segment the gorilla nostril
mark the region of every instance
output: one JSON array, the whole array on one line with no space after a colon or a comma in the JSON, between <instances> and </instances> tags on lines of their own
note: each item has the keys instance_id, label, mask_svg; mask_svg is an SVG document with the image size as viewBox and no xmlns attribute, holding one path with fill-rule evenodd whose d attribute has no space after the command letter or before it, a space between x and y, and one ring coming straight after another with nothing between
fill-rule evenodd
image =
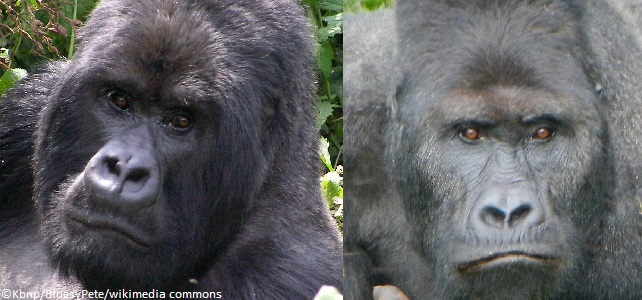
<instances>
[{"instance_id":1,"label":"gorilla nostril","mask_svg":"<svg viewBox=\"0 0 642 300\"><path fill-rule=\"evenodd\" d=\"M144 168L135 168L129 172L124 180L122 189L124 193L135 192L141 191L144 188L150 177L150 171Z\"/></svg>"},{"instance_id":2,"label":"gorilla nostril","mask_svg":"<svg viewBox=\"0 0 642 300\"><path fill-rule=\"evenodd\" d=\"M532 210L532 209L531 205L525 204L518 207L511 212L508 218L508 225L511 229L515 227L524 220L526 219Z\"/></svg>"},{"instance_id":3,"label":"gorilla nostril","mask_svg":"<svg viewBox=\"0 0 642 300\"><path fill-rule=\"evenodd\" d=\"M135 182L144 182L150 175L149 176L149 171L146 169L140 168L136 168L138 169L135 169L130 172L125 180Z\"/></svg>"},{"instance_id":4,"label":"gorilla nostril","mask_svg":"<svg viewBox=\"0 0 642 300\"><path fill-rule=\"evenodd\" d=\"M533 207L529 204L523 204L512 210L505 210L495 206L491 205L484 208L481 213L481 218L484 223L489 226L496 228L515 228L527 220L533 211Z\"/></svg>"},{"instance_id":5,"label":"gorilla nostril","mask_svg":"<svg viewBox=\"0 0 642 300\"><path fill-rule=\"evenodd\" d=\"M104 160L104 164L107 168L108 173L110 174L114 174L118 176L120 176L121 172L121 167L119 164L119 159L116 157L106 157Z\"/></svg>"},{"instance_id":6,"label":"gorilla nostril","mask_svg":"<svg viewBox=\"0 0 642 300\"><path fill-rule=\"evenodd\" d=\"M504 211L496 207L492 206L488 206L483 209L481 217L484 223L490 226L494 227L499 228L503 227L506 217L506 215Z\"/></svg>"}]
</instances>

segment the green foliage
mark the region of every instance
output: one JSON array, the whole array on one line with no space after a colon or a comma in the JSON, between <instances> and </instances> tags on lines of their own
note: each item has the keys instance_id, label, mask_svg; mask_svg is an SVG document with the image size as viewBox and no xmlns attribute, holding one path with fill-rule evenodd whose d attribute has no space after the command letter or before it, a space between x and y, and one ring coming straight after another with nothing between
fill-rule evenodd
<instances>
[{"instance_id":1,"label":"green foliage","mask_svg":"<svg viewBox=\"0 0 642 300\"><path fill-rule=\"evenodd\" d=\"M382 7L389 7L393 5L393 0L345 0L345 7L346 11L356 11L364 9L372 11L378 9Z\"/></svg>"},{"instance_id":2,"label":"green foliage","mask_svg":"<svg viewBox=\"0 0 642 300\"><path fill-rule=\"evenodd\" d=\"M68 0L20 0L16 1L0 0L0 50L6 53L6 57L0 57L0 75L13 68L28 69L47 59L57 59L67 55L71 55L73 46L73 31L82 24L90 10L94 7L97 0L76 0L72 2Z\"/></svg>"},{"instance_id":3,"label":"green foliage","mask_svg":"<svg viewBox=\"0 0 642 300\"><path fill-rule=\"evenodd\" d=\"M320 157L327 170L326 174L321 179L321 185L324 198L332 215L338 224L339 228L342 228L343 220L343 187L341 150L343 143L343 120L342 109L343 105L342 84L343 47L342 43L343 23L343 0L303 0L310 20L315 31L317 46L316 58L319 75L319 87L316 104L317 110L317 127L320 131L321 135Z\"/></svg>"},{"instance_id":4,"label":"green foliage","mask_svg":"<svg viewBox=\"0 0 642 300\"><path fill-rule=\"evenodd\" d=\"M336 170L332 166L328 149L330 145L326 139L322 137L320 143L320 156L321 160L326 167L328 171L321 179L322 193L332 216L334 217L340 229L342 229L343 223L343 176L342 178L343 171L342 166L337 166Z\"/></svg>"},{"instance_id":5,"label":"green foliage","mask_svg":"<svg viewBox=\"0 0 642 300\"><path fill-rule=\"evenodd\" d=\"M318 45L316 55L319 83L319 90L317 98L317 127L330 144L328 151L334 168L341 164L341 149L343 142L343 126L342 109L343 105L342 88L342 70L343 58L342 54L343 6L342 0L303 0L310 20L313 26L316 39Z\"/></svg>"},{"instance_id":6,"label":"green foliage","mask_svg":"<svg viewBox=\"0 0 642 300\"><path fill-rule=\"evenodd\" d=\"M3 74L0 78L0 96L1 96L16 82L27 75L27 71L23 69L18 68L14 68L9 70Z\"/></svg>"}]
</instances>

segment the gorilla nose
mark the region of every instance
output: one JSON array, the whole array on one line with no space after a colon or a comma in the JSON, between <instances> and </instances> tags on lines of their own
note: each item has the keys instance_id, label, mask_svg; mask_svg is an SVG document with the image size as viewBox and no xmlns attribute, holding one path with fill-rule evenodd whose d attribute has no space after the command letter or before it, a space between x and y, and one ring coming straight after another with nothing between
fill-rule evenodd
<instances>
[{"instance_id":1,"label":"gorilla nose","mask_svg":"<svg viewBox=\"0 0 642 300\"><path fill-rule=\"evenodd\" d=\"M523 204L513 209L504 209L496 206L490 205L482 209L480 217L483 223L491 227L504 228L515 228L527 220L529 216L533 216L532 212L533 210L532 206L528 204Z\"/></svg>"},{"instance_id":2,"label":"gorilla nose","mask_svg":"<svg viewBox=\"0 0 642 300\"><path fill-rule=\"evenodd\" d=\"M84 184L94 204L104 205L123 210L134 210L150 206L154 203L159 193L160 185L158 165L151 152L142 147L133 147L121 142L109 142L88 163L84 172Z\"/></svg>"},{"instance_id":3,"label":"gorilla nose","mask_svg":"<svg viewBox=\"0 0 642 300\"><path fill-rule=\"evenodd\" d=\"M478 200L479 201L473 211L472 216L475 229L483 231L487 229L514 230L527 230L538 225L543 223L545 218L542 206L535 193L530 189L518 186L505 189L494 189L483 194Z\"/></svg>"}]
</instances>

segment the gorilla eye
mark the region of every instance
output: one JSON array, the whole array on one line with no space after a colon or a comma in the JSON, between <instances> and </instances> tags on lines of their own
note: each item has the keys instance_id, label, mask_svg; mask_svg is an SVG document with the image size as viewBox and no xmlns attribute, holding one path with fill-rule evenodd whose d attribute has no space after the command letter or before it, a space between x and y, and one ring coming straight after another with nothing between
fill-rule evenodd
<instances>
[{"instance_id":1,"label":"gorilla eye","mask_svg":"<svg viewBox=\"0 0 642 300\"><path fill-rule=\"evenodd\" d=\"M109 101L119 109L122 110L128 110L130 107L130 101L129 97L125 94L121 92L117 91L110 91L108 95Z\"/></svg>"},{"instance_id":2,"label":"gorilla eye","mask_svg":"<svg viewBox=\"0 0 642 300\"><path fill-rule=\"evenodd\" d=\"M183 114L176 114L171 117L171 118L169 122L172 127L179 129L188 129L191 125L191 121L189 117L187 115Z\"/></svg>"},{"instance_id":3,"label":"gorilla eye","mask_svg":"<svg viewBox=\"0 0 642 300\"><path fill-rule=\"evenodd\" d=\"M543 140L549 139L552 136L553 132L550 128L544 127L539 127L534 133L532 137L532 139L536 139Z\"/></svg>"},{"instance_id":4,"label":"gorilla eye","mask_svg":"<svg viewBox=\"0 0 642 300\"><path fill-rule=\"evenodd\" d=\"M473 141L478 140L482 138L482 136L478 129L469 127L470 128L465 128L460 132L460 136L464 139L466 140Z\"/></svg>"}]
</instances>

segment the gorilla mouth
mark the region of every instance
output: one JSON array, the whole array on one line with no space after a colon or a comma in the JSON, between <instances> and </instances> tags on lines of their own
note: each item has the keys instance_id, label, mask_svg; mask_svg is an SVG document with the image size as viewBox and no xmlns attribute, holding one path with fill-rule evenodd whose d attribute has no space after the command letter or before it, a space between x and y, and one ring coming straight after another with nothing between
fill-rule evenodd
<instances>
[{"instance_id":1,"label":"gorilla mouth","mask_svg":"<svg viewBox=\"0 0 642 300\"><path fill-rule=\"evenodd\" d=\"M546 255L528 253L520 251L514 251L510 252L506 252L494 254L485 257L460 264L457 266L457 270L461 273L471 273L481 271L492 268L516 264L526 265L536 267L551 267L555 268L560 267L562 263L561 259Z\"/></svg>"},{"instance_id":2,"label":"gorilla mouth","mask_svg":"<svg viewBox=\"0 0 642 300\"><path fill-rule=\"evenodd\" d=\"M90 219L86 217L73 214L68 214L68 219L75 224L92 231L100 231L125 240L135 248L143 252L148 252L150 248L150 239L143 234L131 229L107 220L94 218Z\"/></svg>"}]
</instances>

